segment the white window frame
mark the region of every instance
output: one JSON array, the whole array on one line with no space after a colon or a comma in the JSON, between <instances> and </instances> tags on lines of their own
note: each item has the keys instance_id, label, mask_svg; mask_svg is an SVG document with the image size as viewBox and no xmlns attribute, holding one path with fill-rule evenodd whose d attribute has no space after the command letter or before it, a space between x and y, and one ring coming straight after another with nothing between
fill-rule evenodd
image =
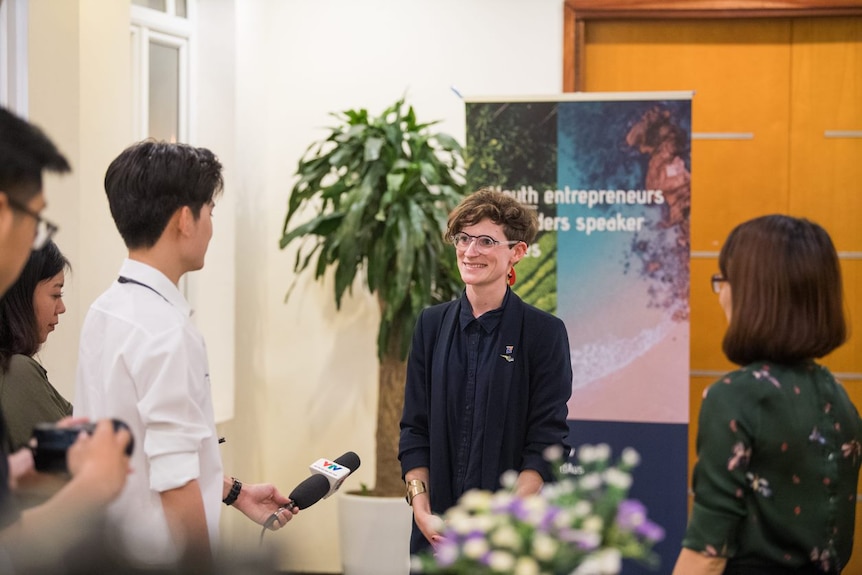
<instances>
[{"instance_id":1,"label":"white window frame","mask_svg":"<svg viewBox=\"0 0 862 575\"><path fill-rule=\"evenodd\" d=\"M130 27L132 60L133 135L136 141L149 137L149 44L153 42L179 49L179 73L178 122L177 141L187 143L193 140L194 132L191 119L190 106L194 92L194 80L190 63L192 58L194 10L194 1L188 0L187 5L188 18L174 17L175 0L167 0L167 13L135 5L131 5L131 23Z\"/></svg>"},{"instance_id":2,"label":"white window frame","mask_svg":"<svg viewBox=\"0 0 862 575\"><path fill-rule=\"evenodd\" d=\"M167 0L165 12L131 4L130 22L132 68L132 131L134 142L149 138L149 46L151 41L179 49L178 110L177 142L190 143L193 137L192 122L190 116L190 104L193 91L193 79L190 66L192 52L194 5L194 0L187 0L187 18L173 16L175 5L174 0ZM188 298L188 278L183 277L179 286L184 295Z\"/></svg>"}]
</instances>

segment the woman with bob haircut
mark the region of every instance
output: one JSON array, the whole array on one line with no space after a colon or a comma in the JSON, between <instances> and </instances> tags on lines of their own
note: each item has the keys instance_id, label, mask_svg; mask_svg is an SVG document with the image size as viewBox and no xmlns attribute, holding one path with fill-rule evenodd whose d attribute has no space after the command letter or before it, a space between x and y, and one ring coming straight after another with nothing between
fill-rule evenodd
<instances>
[{"instance_id":1,"label":"woman with bob haircut","mask_svg":"<svg viewBox=\"0 0 862 575\"><path fill-rule=\"evenodd\" d=\"M839 574L846 565L852 552L858 475L862 453L862 423L856 408L829 370L815 362L844 343L847 333L843 310L841 273L836 251L827 232L814 222L782 215L768 215L742 223L731 232L718 256L720 273L712 277L713 288L730 323L722 343L726 357L742 367L722 377L705 391L699 418L696 462L693 479L694 504L673 575L726 574L730 575Z\"/></svg>"},{"instance_id":2,"label":"woman with bob haircut","mask_svg":"<svg viewBox=\"0 0 862 575\"><path fill-rule=\"evenodd\" d=\"M32 252L19 278L0 300L0 405L7 425L7 451L11 453L28 444L34 426L39 423L54 422L72 414L72 406L49 382L46 371L34 357L59 322L59 315L64 313L66 309L62 299L65 273L71 266L53 242L49 241L42 249Z\"/></svg>"}]
</instances>

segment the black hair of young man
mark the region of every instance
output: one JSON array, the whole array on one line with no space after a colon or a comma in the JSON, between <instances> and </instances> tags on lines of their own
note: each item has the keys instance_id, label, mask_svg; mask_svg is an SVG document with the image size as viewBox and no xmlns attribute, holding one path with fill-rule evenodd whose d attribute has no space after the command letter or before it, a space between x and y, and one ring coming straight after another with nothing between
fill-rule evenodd
<instances>
[{"instance_id":1,"label":"black hair of young man","mask_svg":"<svg viewBox=\"0 0 862 575\"><path fill-rule=\"evenodd\" d=\"M149 248L156 244L174 213L181 207L188 206L197 219L201 209L223 190L222 165L210 150L182 144L146 140L128 147L110 164L105 177L105 187L112 216L120 234L129 249Z\"/></svg>"}]
</instances>

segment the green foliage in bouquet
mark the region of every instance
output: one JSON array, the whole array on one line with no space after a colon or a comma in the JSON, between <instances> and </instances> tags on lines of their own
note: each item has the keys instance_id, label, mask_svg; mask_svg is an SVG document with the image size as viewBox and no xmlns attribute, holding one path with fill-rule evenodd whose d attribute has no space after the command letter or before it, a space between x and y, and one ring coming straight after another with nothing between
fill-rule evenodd
<instances>
[{"instance_id":1,"label":"green foliage in bouquet","mask_svg":"<svg viewBox=\"0 0 862 575\"><path fill-rule=\"evenodd\" d=\"M620 573L622 558L636 559L653 568L658 568L658 557L651 548L664 538L664 530L647 518L646 508L638 501L627 498L632 482L631 470L639 463L639 455L631 448L625 449L616 463L611 463L609 446L602 444L596 446L584 445L577 449L578 465L563 463L559 452L545 454L559 471L557 482L546 485L540 494L522 498L514 496L515 472L509 472L503 478L504 488L495 493L477 490L464 493L457 505L444 514L444 540L434 552L413 557L413 569L421 572L454 575L508 574L513 575L600 575Z\"/></svg>"}]
</instances>

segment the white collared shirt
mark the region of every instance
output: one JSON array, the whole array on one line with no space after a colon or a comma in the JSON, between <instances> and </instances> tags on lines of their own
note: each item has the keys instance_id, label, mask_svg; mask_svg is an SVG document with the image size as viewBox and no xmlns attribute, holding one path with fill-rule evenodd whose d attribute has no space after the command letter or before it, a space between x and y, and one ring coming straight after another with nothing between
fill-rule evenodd
<instances>
[{"instance_id":1,"label":"white collared shirt","mask_svg":"<svg viewBox=\"0 0 862 575\"><path fill-rule=\"evenodd\" d=\"M191 308L176 286L157 269L137 261L125 259L119 275L132 281L116 282L92 304L83 325L80 343L74 413L94 420L107 417L119 418L129 425L136 444L131 461L132 472L119 498L110 505L108 512L112 528L120 533L124 550L134 558L157 565L174 563L179 552L171 538L158 493L182 486L194 479L198 480L202 494L211 545L216 548L221 507L223 473L214 418L205 341L190 319Z\"/></svg>"}]
</instances>

